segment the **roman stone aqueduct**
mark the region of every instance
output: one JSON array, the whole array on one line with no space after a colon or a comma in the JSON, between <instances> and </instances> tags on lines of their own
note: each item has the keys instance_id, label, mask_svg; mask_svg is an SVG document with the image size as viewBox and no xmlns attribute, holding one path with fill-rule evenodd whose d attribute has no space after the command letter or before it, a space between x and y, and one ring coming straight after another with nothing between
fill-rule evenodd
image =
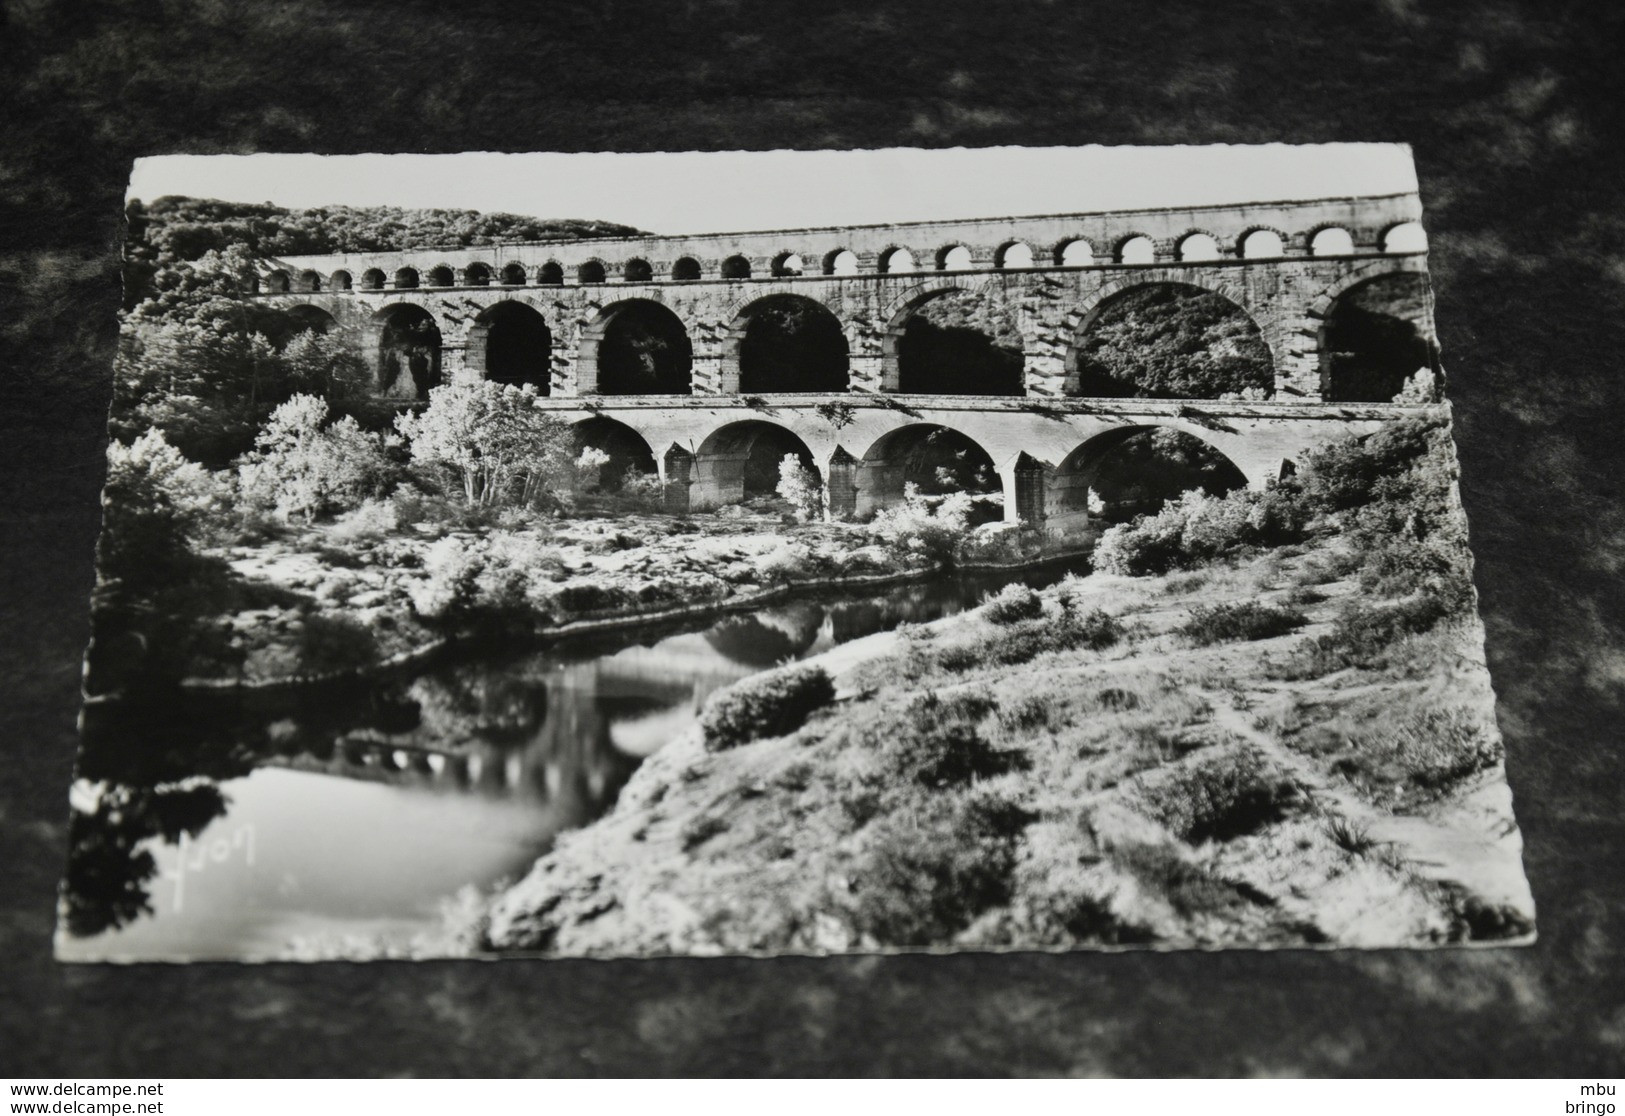
<instances>
[{"instance_id":1,"label":"roman stone aqueduct","mask_svg":"<svg viewBox=\"0 0 1625 1116\"><path fill-rule=\"evenodd\" d=\"M1326 329L1340 306L1374 283L1406 275L1425 292L1426 255L1417 196L1404 194L1310 201L702 235L571 240L459 249L292 256L263 261L259 297L352 343L369 365L367 393L380 402L417 406L434 384L470 376L533 384L544 407L575 426L579 440L658 472L669 508L702 510L742 500L754 455L796 452L820 471L831 517L859 517L899 501L926 442L962 445L1002 480L1005 519L1068 531L1087 521L1086 492L1101 459L1133 434L1162 426L1182 431L1218 450L1255 486L1277 476L1305 451L1415 411L1417 405L1339 394ZM1159 283L1214 292L1246 314L1269 353L1273 387L1220 399L1104 398L1083 395L1077 354L1094 324L1120 296ZM962 300L972 315L999 315L1019 333L1020 382L941 384L930 367L911 366L905 339L913 319L935 301ZM828 361L816 373L751 339L772 308L810 322ZM644 342L635 377L611 365L630 325ZM1424 296L1408 322L1435 352L1432 315Z\"/></svg>"}]
</instances>

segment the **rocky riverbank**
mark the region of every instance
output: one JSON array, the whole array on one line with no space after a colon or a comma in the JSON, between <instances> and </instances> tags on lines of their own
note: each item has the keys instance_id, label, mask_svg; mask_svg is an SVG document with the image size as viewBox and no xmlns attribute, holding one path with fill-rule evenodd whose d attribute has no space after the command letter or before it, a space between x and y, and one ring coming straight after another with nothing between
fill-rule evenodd
<instances>
[{"instance_id":1,"label":"rocky riverbank","mask_svg":"<svg viewBox=\"0 0 1625 1116\"><path fill-rule=\"evenodd\" d=\"M347 524L315 526L260 543L208 551L228 571L233 588L224 607L201 620L184 686L197 689L248 688L299 684L374 670L426 657L451 642L486 636L538 637L748 606L813 587L874 584L926 576L943 567L941 554L880 543L861 525L789 524L774 516L744 514L685 517L636 515L471 529L420 527L367 533ZM1013 567L1055 557L1067 549L995 523L973 532L963 549L974 566Z\"/></svg>"},{"instance_id":2,"label":"rocky riverbank","mask_svg":"<svg viewBox=\"0 0 1625 1116\"><path fill-rule=\"evenodd\" d=\"M493 899L483 931L488 949L571 956L807 952L900 948L1062 948L1072 946L1397 946L1530 939L1532 922L1475 617L1460 617L1355 662L1335 661L1341 619L1362 593L1332 541L1177 576L1072 578L1038 595L1017 591L976 611L846 646L813 663L832 676L834 699L794 727L736 745L695 729L646 760L607 817L562 839L526 878Z\"/></svg>"}]
</instances>

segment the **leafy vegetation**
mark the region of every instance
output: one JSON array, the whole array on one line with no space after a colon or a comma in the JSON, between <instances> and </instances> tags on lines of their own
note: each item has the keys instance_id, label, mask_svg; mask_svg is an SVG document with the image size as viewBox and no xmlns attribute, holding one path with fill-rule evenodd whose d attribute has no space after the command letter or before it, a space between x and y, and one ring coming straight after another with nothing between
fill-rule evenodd
<instances>
[{"instance_id":1,"label":"leafy vegetation","mask_svg":"<svg viewBox=\"0 0 1625 1116\"><path fill-rule=\"evenodd\" d=\"M827 672L816 666L796 666L762 674L711 696L701 714L700 721L707 747L714 751L732 748L760 738L787 734L802 726L811 714L834 701L834 686Z\"/></svg>"},{"instance_id":2,"label":"leafy vegetation","mask_svg":"<svg viewBox=\"0 0 1625 1116\"><path fill-rule=\"evenodd\" d=\"M1255 601L1195 607L1180 631L1200 646L1232 641L1265 639L1287 634L1307 624L1307 617L1299 610L1268 606Z\"/></svg>"},{"instance_id":3,"label":"leafy vegetation","mask_svg":"<svg viewBox=\"0 0 1625 1116\"><path fill-rule=\"evenodd\" d=\"M1258 328L1243 310L1220 294L1178 284L1162 283L1133 288L1106 303L1080 343L1077 356L1081 393L1086 396L1172 398L1217 398L1226 395L1265 399L1273 392L1273 365Z\"/></svg>"}]
</instances>

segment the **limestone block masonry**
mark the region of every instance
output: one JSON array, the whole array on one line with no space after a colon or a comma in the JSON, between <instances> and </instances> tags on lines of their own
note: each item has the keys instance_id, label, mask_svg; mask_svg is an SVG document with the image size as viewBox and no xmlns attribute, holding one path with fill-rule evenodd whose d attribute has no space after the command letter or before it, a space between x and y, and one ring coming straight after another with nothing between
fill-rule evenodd
<instances>
[{"instance_id":1,"label":"limestone block masonry","mask_svg":"<svg viewBox=\"0 0 1625 1116\"><path fill-rule=\"evenodd\" d=\"M546 326L544 406L572 422L612 417L646 442L675 507L709 505L737 497L739 439L718 436L746 422L774 424L800 438L826 479L832 514L860 514L898 499L881 448L899 428L944 425L984 447L1005 482L1007 519L1042 520L1069 504L1098 439L1162 425L1184 430L1223 451L1254 484L1263 484L1305 451L1416 410L1396 404L1326 404L1325 320L1342 293L1377 277L1426 271L1426 252L1390 250L1415 243L1422 209L1414 193L1305 201L698 235L559 241L458 249L296 256L262 260L259 298L306 315L320 310L358 351L378 361L389 315L405 304L426 313L439 330L439 380L483 377L493 309L509 302L530 308ZM1127 290L1150 283L1177 283L1219 293L1245 312L1257 326L1273 362L1273 398L1246 402L1079 398L1074 353L1104 303ZM928 302L953 293L1018 324L1022 350L1022 394L1003 396L900 395L898 341L912 315ZM740 356L754 304L781 294L803 296L832 314L846 342L848 372L844 393L740 395ZM655 304L676 316L692 349L691 389L684 395L600 394L597 351L612 317L637 303ZM1419 326L1432 346L1435 333L1430 315ZM699 486L687 496L669 486Z\"/></svg>"}]
</instances>

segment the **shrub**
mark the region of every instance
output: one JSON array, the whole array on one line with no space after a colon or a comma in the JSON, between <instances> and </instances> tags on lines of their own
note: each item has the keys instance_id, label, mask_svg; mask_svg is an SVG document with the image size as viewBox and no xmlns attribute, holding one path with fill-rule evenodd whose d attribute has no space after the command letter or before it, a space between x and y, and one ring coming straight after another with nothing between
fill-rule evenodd
<instances>
[{"instance_id":1,"label":"shrub","mask_svg":"<svg viewBox=\"0 0 1625 1116\"><path fill-rule=\"evenodd\" d=\"M759 675L712 694L702 711L700 721L707 750L718 751L738 746L760 738L785 735L801 727L813 712L830 704L835 699L832 678L819 666L797 665Z\"/></svg>"},{"instance_id":2,"label":"shrub","mask_svg":"<svg viewBox=\"0 0 1625 1116\"><path fill-rule=\"evenodd\" d=\"M1281 819L1301 798L1301 791L1291 779L1270 765L1260 752L1249 746L1232 749L1185 764L1166 772L1156 781L1143 783L1138 792L1139 803L1146 813L1182 839L1195 844L1210 839L1225 841L1254 832Z\"/></svg>"},{"instance_id":3,"label":"shrub","mask_svg":"<svg viewBox=\"0 0 1625 1116\"><path fill-rule=\"evenodd\" d=\"M1164 898L1176 912L1185 917L1220 914L1229 916L1236 908L1251 905L1254 892L1245 885L1221 878L1203 866L1189 862L1173 847L1136 844L1113 849L1111 856L1113 863L1136 877L1147 890Z\"/></svg>"},{"instance_id":4,"label":"shrub","mask_svg":"<svg viewBox=\"0 0 1625 1116\"><path fill-rule=\"evenodd\" d=\"M238 464L239 487L246 502L271 510L282 519L311 519L323 514L357 507L365 498L381 495L393 481L396 469L388 455L385 437L365 431L348 415L327 426L328 404L315 396L297 395L276 409L256 440L256 449Z\"/></svg>"},{"instance_id":5,"label":"shrub","mask_svg":"<svg viewBox=\"0 0 1625 1116\"><path fill-rule=\"evenodd\" d=\"M1198 607L1193 609L1190 618L1179 630L1200 646L1224 642L1266 639L1286 634L1304 625L1308 618L1296 609L1267 606L1253 600L1241 603Z\"/></svg>"},{"instance_id":6,"label":"shrub","mask_svg":"<svg viewBox=\"0 0 1625 1116\"><path fill-rule=\"evenodd\" d=\"M1026 756L994 748L981 735L976 725L996 707L992 699L980 694L960 694L946 700L931 692L911 703L902 719L885 725L872 736L871 747L881 756L885 769L906 782L930 788L960 786L1026 767Z\"/></svg>"},{"instance_id":7,"label":"shrub","mask_svg":"<svg viewBox=\"0 0 1625 1116\"><path fill-rule=\"evenodd\" d=\"M820 517L822 510L822 485L817 472L806 466L796 454L792 453L784 456L780 463L777 492L790 506L797 521L805 523Z\"/></svg>"},{"instance_id":8,"label":"shrub","mask_svg":"<svg viewBox=\"0 0 1625 1116\"><path fill-rule=\"evenodd\" d=\"M430 390L428 408L420 413L405 412L396 419L396 428L410 440L413 461L451 476L469 506L528 505L555 497L575 479L575 464L569 452L569 432L561 421L536 407L537 395L533 385L522 388L482 380L457 382Z\"/></svg>"},{"instance_id":9,"label":"shrub","mask_svg":"<svg viewBox=\"0 0 1625 1116\"><path fill-rule=\"evenodd\" d=\"M1011 876L1016 863L1016 837L1032 817L1007 799L974 792L942 796L919 803L914 808L892 812L865 829L849 870L856 928L886 946L919 946L944 943L982 912L1008 902L1012 892Z\"/></svg>"},{"instance_id":10,"label":"shrub","mask_svg":"<svg viewBox=\"0 0 1625 1116\"><path fill-rule=\"evenodd\" d=\"M1304 537L1304 513L1288 491L1274 488L1261 492L1241 488L1220 496L1210 496L1198 490L1187 491L1176 501L1170 500L1157 513L1137 518L1132 524L1114 526L1103 533L1093 555L1097 570L1137 577L1197 566L1249 545L1281 545Z\"/></svg>"},{"instance_id":11,"label":"shrub","mask_svg":"<svg viewBox=\"0 0 1625 1116\"><path fill-rule=\"evenodd\" d=\"M424 557L424 568L428 576L410 583L408 589L414 610L423 617L433 619L450 618L471 608L478 598L477 578L485 567L485 556L464 538L448 537L439 540L430 547Z\"/></svg>"},{"instance_id":12,"label":"shrub","mask_svg":"<svg viewBox=\"0 0 1625 1116\"><path fill-rule=\"evenodd\" d=\"M371 629L358 621L346 616L329 616L317 613L304 616L300 642L300 663L306 673L316 673L354 670L374 665L377 657L377 644Z\"/></svg>"},{"instance_id":13,"label":"shrub","mask_svg":"<svg viewBox=\"0 0 1625 1116\"><path fill-rule=\"evenodd\" d=\"M329 531L329 538L336 542L354 542L384 538L394 533L400 525L400 517L396 504L376 499L366 499L353 511L340 517Z\"/></svg>"},{"instance_id":14,"label":"shrub","mask_svg":"<svg viewBox=\"0 0 1625 1116\"><path fill-rule=\"evenodd\" d=\"M951 559L961 539L966 535L974 505L974 499L967 493L959 492L937 500L920 495L911 487L903 504L877 513L867 529L874 538L896 549L923 554L939 562Z\"/></svg>"},{"instance_id":15,"label":"shrub","mask_svg":"<svg viewBox=\"0 0 1625 1116\"><path fill-rule=\"evenodd\" d=\"M1488 725L1463 709L1431 709L1414 713L1397 725L1368 727L1348 736L1348 754L1336 762L1335 769L1383 797L1391 797L1403 806L1437 798L1461 781L1501 761L1504 752L1499 739Z\"/></svg>"},{"instance_id":16,"label":"shrub","mask_svg":"<svg viewBox=\"0 0 1625 1116\"><path fill-rule=\"evenodd\" d=\"M1018 582L1006 586L996 595L988 599L983 610L984 617L992 623L1006 625L1025 620L1036 619L1042 615L1043 601L1039 594L1027 585Z\"/></svg>"}]
</instances>

